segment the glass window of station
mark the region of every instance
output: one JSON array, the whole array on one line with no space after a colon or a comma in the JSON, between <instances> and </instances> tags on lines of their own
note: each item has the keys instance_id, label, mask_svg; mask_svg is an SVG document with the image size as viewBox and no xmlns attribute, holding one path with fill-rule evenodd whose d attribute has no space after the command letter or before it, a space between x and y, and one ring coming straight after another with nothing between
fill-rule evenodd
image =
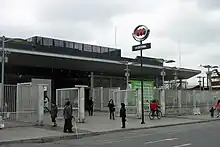
<instances>
[{"instance_id":1,"label":"glass window of station","mask_svg":"<svg viewBox=\"0 0 220 147\"><path fill-rule=\"evenodd\" d=\"M80 43L75 43L74 45L74 49L76 49L82 51L83 49L83 45Z\"/></svg>"}]
</instances>

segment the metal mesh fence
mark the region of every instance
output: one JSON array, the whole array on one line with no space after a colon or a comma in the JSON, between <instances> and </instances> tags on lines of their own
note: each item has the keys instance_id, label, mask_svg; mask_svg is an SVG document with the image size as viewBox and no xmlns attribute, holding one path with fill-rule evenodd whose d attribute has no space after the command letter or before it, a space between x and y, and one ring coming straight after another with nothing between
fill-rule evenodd
<instances>
[{"instance_id":1,"label":"metal mesh fence","mask_svg":"<svg viewBox=\"0 0 220 147\"><path fill-rule=\"evenodd\" d=\"M17 106L16 109L16 119L17 121L26 122L32 122L36 123L37 119L37 110L38 102L32 95L33 92L32 85L31 83L19 83L21 84L17 84L17 99L15 104L12 104ZM38 89L33 89L36 90Z\"/></svg>"},{"instance_id":2,"label":"metal mesh fence","mask_svg":"<svg viewBox=\"0 0 220 147\"><path fill-rule=\"evenodd\" d=\"M136 116L138 109L138 91L136 90L118 90L114 92L114 97L116 104L115 102L116 106L116 115L120 116L119 115L120 111L121 103L125 103L126 104L127 114L131 114L135 116Z\"/></svg>"},{"instance_id":3,"label":"metal mesh fence","mask_svg":"<svg viewBox=\"0 0 220 147\"><path fill-rule=\"evenodd\" d=\"M100 87L96 87L98 88L94 88L93 91L94 106L94 109L97 111L101 111L102 109L102 97L101 99L102 94L101 91L102 93L102 88Z\"/></svg>"}]
</instances>

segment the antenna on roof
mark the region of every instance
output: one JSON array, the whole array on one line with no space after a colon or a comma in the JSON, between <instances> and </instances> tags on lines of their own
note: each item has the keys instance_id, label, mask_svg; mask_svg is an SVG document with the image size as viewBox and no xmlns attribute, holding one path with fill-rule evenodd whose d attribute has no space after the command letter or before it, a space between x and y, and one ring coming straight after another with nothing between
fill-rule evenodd
<instances>
[{"instance_id":1,"label":"antenna on roof","mask_svg":"<svg viewBox=\"0 0 220 147\"><path fill-rule=\"evenodd\" d=\"M181 43L179 38L178 43L178 52L179 64L180 68L182 66L181 59Z\"/></svg>"},{"instance_id":2,"label":"antenna on roof","mask_svg":"<svg viewBox=\"0 0 220 147\"><path fill-rule=\"evenodd\" d=\"M115 25L114 28L114 39L115 49L117 45L117 29Z\"/></svg>"}]
</instances>

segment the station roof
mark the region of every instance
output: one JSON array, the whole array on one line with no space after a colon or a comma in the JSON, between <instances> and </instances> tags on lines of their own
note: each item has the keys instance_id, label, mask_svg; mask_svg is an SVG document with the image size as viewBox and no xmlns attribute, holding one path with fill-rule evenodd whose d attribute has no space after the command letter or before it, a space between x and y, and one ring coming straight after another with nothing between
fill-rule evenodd
<instances>
[{"instance_id":1,"label":"station roof","mask_svg":"<svg viewBox=\"0 0 220 147\"><path fill-rule=\"evenodd\" d=\"M55 68L60 69L77 70L91 72L91 71L96 72L108 73L108 74L116 76L124 76L124 70L126 66L122 61L127 61L136 63L128 66L131 70L131 77L145 77L149 76L160 77L161 72L163 68L165 68L166 76L166 80L173 80L174 67L166 67L168 66L163 67L163 64L155 58L143 57L143 73L141 76L140 63L140 58L139 56L134 59L130 58L121 57L115 56L107 56L103 54L100 54L88 52L80 52L63 48L57 47L33 46L29 44L18 44L12 43L14 44L5 44L5 50L10 52L8 62L9 65L18 65L36 67ZM192 77L200 73L202 71L183 68L177 68L177 74L178 78L183 79L187 79Z\"/></svg>"}]
</instances>

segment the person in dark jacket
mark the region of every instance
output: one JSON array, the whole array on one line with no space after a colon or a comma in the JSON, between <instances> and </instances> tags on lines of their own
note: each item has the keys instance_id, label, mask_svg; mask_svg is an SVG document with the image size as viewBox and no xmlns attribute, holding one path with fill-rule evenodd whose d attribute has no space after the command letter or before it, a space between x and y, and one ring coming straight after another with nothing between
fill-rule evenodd
<instances>
[{"instance_id":1,"label":"person in dark jacket","mask_svg":"<svg viewBox=\"0 0 220 147\"><path fill-rule=\"evenodd\" d=\"M122 120L122 128L125 128L126 116L126 111L125 104L123 103L121 103L120 116Z\"/></svg>"},{"instance_id":2,"label":"person in dark jacket","mask_svg":"<svg viewBox=\"0 0 220 147\"><path fill-rule=\"evenodd\" d=\"M110 119L116 120L115 119L114 113L115 111L115 106L113 100L111 99L108 104L108 106L110 114Z\"/></svg>"},{"instance_id":3,"label":"person in dark jacket","mask_svg":"<svg viewBox=\"0 0 220 147\"><path fill-rule=\"evenodd\" d=\"M73 119L72 112L72 108L70 102L71 101L67 101L65 105L63 113L65 121L64 126L64 133L67 133L67 131L70 133L74 132L72 130L72 117Z\"/></svg>"},{"instance_id":4,"label":"person in dark jacket","mask_svg":"<svg viewBox=\"0 0 220 147\"><path fill-rule=\"evenodd\" d=\"M89 110L88 109L89 113L89 116L93 116L93 105L94 103L92 98L91 96L88 102Z\"/></svg>"},{"instance_id":5,"label":"person in dark jacket","mask_svg":"<svg viewBox=\"0 0 220 147\"><path fill-rule=\"evenodd\" d=\"M56 121L58 110L57 105L54 103L52 103L51 106L51 118L53 123L54 123L53 127L56 127L57 126Z\"/></svg>"},{"instance_id":6,"label":"person in dark jacket","mask_svg":"<svg viewBox=\"0 0 220 147\"><path fill-rule=\"evenodd\" d=\"M215 118L214 117L215 108L213 107L211 107L210 112L211 118Z\"/></svg>"}]
</instances>

